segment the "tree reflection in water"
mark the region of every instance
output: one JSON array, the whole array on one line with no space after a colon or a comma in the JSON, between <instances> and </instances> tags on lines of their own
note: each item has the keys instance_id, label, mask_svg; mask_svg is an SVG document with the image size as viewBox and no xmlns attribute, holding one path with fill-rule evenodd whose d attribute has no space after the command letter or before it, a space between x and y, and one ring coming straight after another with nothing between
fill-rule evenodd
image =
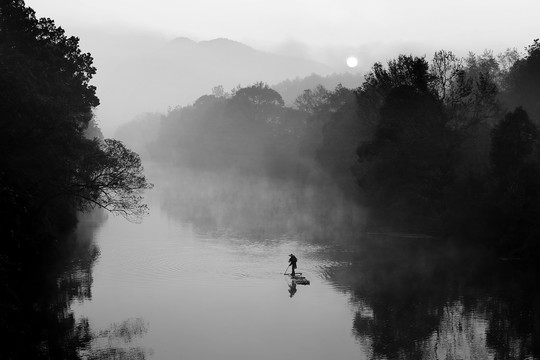
<instances>
[{"instance_id":1,"label":"tree reflection in water","mask_svg":"<svg viewBox=\"0 0 540 360\"><path fill-rule=\"evenodd\" d=\"M338 286L350 288L357 310L353 322L353 332L361 343L372 349L372 357L378 359L515 359L538 358L540 354L538 332L540 326L539 307L540 303L537 273L524 265L493 260L483 260L475 251L458 251L446 245L436 244L435 239L379 238L368 241L352 256L350 266L331 270L327 276Z\"/></svg>"},{"instance_id":2,"label":"tree reflection in water","mask_svg":"<svg viewBox=\"0 0 540 360\"><path fill-rule=\"evenodd\" d=\"M99 255L99 251L93 240L94 234L106 217L100 211L87 216L83 216L76 230L65 241L60 243L55 251L48 254L41 254L38 259L27 260L20 264L10 263L2 269L2 284L0 304L0 322L1 338L4 345L0 349L0 359L145 359L145 351L141 348L128 348L129 343L135 338L142 336L148 327L139 319L129 320L119 325L115 323L106 331L92 331L87 318L76 319L70 308L73 301L81 302L92 298L92 268Z\"/></svg>"},{"instance_id":3,"label":"tree reflection in water","mask_svg":"<svg viewBox=\"0 0 540 360\"><path fill-rule=\"evenodd\" d=\"M142 360L146 358L146 351L143 347L129 346L133 341L145 335L147 331L148 325L141 319L129 319L120 324L112 324L109 329L101 331L96 334L93 334L91 343L86 345L80 352L81 357L89 360L108 359L117 359Z\"/></svg>"}]
</instances>

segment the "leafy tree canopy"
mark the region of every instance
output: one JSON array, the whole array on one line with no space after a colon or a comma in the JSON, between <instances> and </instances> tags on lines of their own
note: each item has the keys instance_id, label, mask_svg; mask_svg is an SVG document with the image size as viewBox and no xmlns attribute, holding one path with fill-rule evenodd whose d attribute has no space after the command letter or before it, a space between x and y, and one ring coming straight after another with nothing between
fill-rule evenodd
<instances>
[{"instance_id":1,"label":"leafy tree canopy","mask_svg":"<svg viewBox=\"0 0 540 360\"><path fill-rule=\"evenodd\" d=\"M275 106L284 106L284 102L280 94L276 91L272 89L266 84L262 82L258 82L251 86L243 88L238 89L233 97L233 101L247 102L257 107L272 105Z\"/></svg>"},{"instance_id":2,"label":"leafy tree canopy","mask_svg":"<svg viewBox=\"0 0 540 360\"><path fill-rule=\"evenodd\" d=\"M539 99L540 89L540 43L538 38L526 49L527 53L525 57L516 61L509 71L507 89L505 98L510 108L521 106L526 110L533 121L538 124L540 123L540 103Z\"/></svg>"},{"instance_id":3,"label":"leafy tree canopy","mask_svg":"<svg viewBox=\"0 0 540 360\"><path fill-rule=\"evenodd\" d=\"M509 112L492 130L492 146L490 156L491 163L496 174L503 177L510 175L515 175L515 171L523 166L523 165L529 158L535 148L539 138L539 133L537 127L532 123L527 114L522 108L516 108L513 112Z\"/></svg>"},{"instance_id":4,"label":"leafy tree canopy","mask_svg":"<svg viewBox=\"0 0 540 360\"><path fill-rule=\"evenodd\" d=\"M67 218L73 216L76 209L85 209L92 205L98 205L118 213L138 216L145 212L146 206L141 202L140 191L151 186L142 174L142 169L138 155L128 150L119 142L112 140L101 140L101 133L93 121L93 110L99 103L94 86L89 84L96 71L90 54L81 52L77 37L68 37L62 28L56 26L51 19L37 19L33 10L27 7L23 0L8 0L0 3L0 130L3 135L0 139L0 150L3 155L0 159L0 229L3 235L16 236L21 229L38 229L44 224L57 226ZM22 226L29 221L33 226Z\"/></svg>"}]
</instances>

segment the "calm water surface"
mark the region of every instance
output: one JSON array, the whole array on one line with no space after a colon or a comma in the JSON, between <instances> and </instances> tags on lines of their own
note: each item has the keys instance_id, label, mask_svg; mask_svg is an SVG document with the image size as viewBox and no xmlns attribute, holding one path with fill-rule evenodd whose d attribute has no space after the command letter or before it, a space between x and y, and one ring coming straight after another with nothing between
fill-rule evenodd
<instances>
[{"instance_id":1,"label":"calm water surface","mask_svg":"<svg viewBox=\"0 0 540 360\"><path fill-rule=\"evenodd\" d=\"M334 192L303 188L289 184L221 177L187 175L170 176L149 194L150 215L140 224L133 224L120 217L83 220L78 228L79 240L100 250L98 255L82 273L84 292L71 293L73 315L89 329L91 342L79 352L83 358L158 359L421 359L538 359L540 318L537 276L523 266L501 262L480 262L477 254L459 251L436 240L363 234L351 219L361 218L362 210L349 205ZM284 273L290 252L299 258L299 269L311 282L309 286L293 285ZM357 239L355 247L335 245L348 236ZM67 278L78 278L77 267Z\"/></svg>"},{"instance_id":2,"label":"calm water surface","mask_svg":"<svg viewBox=\"0 0 540 360\"><path fill-rule=\"evenodd\" d=\"M347 289L338 289L324 278L325 269L336 265L335 261L320 258L323 247L303 244L291 238L259 240L229 237L225 235L211 237L195 233L194 228L169 219L159 209L153 207L151 216L141 224L132 224L121 218L110 216L94 237L101 254L93 269L92 299L73 306L77 317L89 317L91 328L107 328L112 323L121 323L129 319L142 319L148 330L137 345L145 349L150 358L163 359L293 359L362 358L366 350L353 335L352 328L353 311ZM311 281L311 285L294 287L284 274L291 251L299 258L299 270Z\"/></svg>"}]
</instances>

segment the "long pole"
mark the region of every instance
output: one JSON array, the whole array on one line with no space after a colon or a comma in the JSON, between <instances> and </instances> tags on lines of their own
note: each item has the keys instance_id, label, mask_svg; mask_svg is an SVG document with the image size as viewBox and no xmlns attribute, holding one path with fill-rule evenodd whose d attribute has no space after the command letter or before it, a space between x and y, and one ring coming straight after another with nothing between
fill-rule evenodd
<instances>
[{"instance_id":1,"label":"long pole","mask_svg":"<svg viewBox=\"0 0 540 360\"><path fill-rule=\"evenodd\" d=\"M291 264L289 264L284 273L285 276L286 274L286 273Z\"/></svg>"}]
</instances>

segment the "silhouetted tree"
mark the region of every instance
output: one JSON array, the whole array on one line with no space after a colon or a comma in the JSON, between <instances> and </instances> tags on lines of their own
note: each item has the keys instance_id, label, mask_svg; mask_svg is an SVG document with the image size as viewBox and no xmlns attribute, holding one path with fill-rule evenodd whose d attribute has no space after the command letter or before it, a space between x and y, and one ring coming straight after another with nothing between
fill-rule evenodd
<instances>
[{"instance_id":1,"label":"silhouetted tree","mask_svg":"<svg viewBox=\"0 0 540 360\"><path fill-rule=\"evenodd\" d=\"M279 93L272 89L266 84L262 82L259 82L251 86L243 88L241 88L234 93L233 101L244 103L247 103L256 107L257 108L262 108L268 106L284 106L284 102Z\"/></svg>"},{"instance_id":2,"label":"silhouetted tree","mask_svg":"<svg viewBox=\"0 0 540 360\"><path fill-rule=\"evenodd\" d=\"M428 91L429 84L433 80L433 76L429 72L429 66L424 57L414 57L410 55L400 55L397 59L388 61L387 68L380 63L375 63L371 71L366 77L365 81L361 88L364 93L373 93L372 96L378 95L380 104L388 92L397 87L407 85L423 92Z\"/></svg>"},{"instance_id":3,"label":"silhouetted tree","mask_svg":"<svg viewBox=\"0 0 540 360\"><path fill-rule=\"evenodd\" d=\"M443 102L447 102L447 96L455 87L460 75L463 70L462 61L450 51L440 50L434 54L430 68L430 72L433 76L433 81L430 83L433 90Z\"/></svg>"},{"instance_id":4,"label":"silhouetted tree","mask_svg":"<svg viewBox=\"0 0 540 360\"><path fill-rule=\"evenodd\" d=\"M494 173L500 180L509 185L515 180L520 169L530 160L530 156L533 152L539 137L537 128L532 122L525 111L520 107L507 114L494 128L492 132L493 139L491 153L491 161Z\"/></svg>"},{"instance_id":5,"label":"silhouetted tree","mask_svg":"<svg viewBox=\"0 0 540 360\"><path fill-rule=\"evenodd\" d=\"M423 91L428 91L428 86L431 76L428 72L428 65L424 58L401 55L397 59L388 61L387 68L380 63L375 63L370 72L365 76L365 80L361 87L353 91L339 86L328 95L328 105L329 115L323 126L323 135L322 144L318 152L318 158L323 167L331 174L344 182L353 183L353 177L351 171L356 162L355 155L356 149L363 141L369 141L379 120L379 111L386 97L391 90L402 85L408 85Z\"/></svg>"},{"instance_id":6,"label":"silhouetted tree","mask_svg":"<svg viewBox=\"0 0 540 360\"><path fill-rule=\"evenodd\" d=\"M358 144L359 139L367 133L366 128L366 124L358 116L359 106L356 96L356 91L338 85L334 90L329 92L324 107L324 112L317 114L316 118L321 128L322 137L320 146L317 151L317 159L324 169L343 185L349 185L351 178L351 167L355 164L354 151Z\"/></svg>"},{"instance_id":7,"label":"silhouetted tree","mask_svg":"<svg viewBox=\"0 0 540 360\"><path fill-rule=\"evenodd\" d=\"M111 212L121 214L128 218L138 219L147 212L147 205L142 203L142 192L146 189L151 187L142 174L143 170L139 156L125 147L120 141L112 139L106 139L102 142L94 140L80 143L79 157L71 170L70 181L65 184L58 184L55 194L50 194L40 201L38 206L43 207L51 200L58 197L68 197L76 200L78 210L88 210L96 206L107 210Z\"/></svg>"},{"instance_id":8,"label":"silhouetted tree","mask_svg":"<svg viewBox=\"0 0 540 360\"><path fill-rule=\"evenodd\" d=\"M446 125L447 120L440 102L434 95L419 90L411 86L401 86L391 91L383 104L373 140L362 145L357 152L360 165L357 174L359 185L363 188L367 204L375 209L380 209L389 219L393 213L396 222L413 227L414 223L409 216L419 216L426 220L435 214L433 210L439 210L443 207L445 187L453 180L453 149L450 145L452 134Z\"/></svg>"},{"instance_id":9,"label":"silhouetted tree","mask_svg":"<svg viewBox=\"0 0 540 360\"><path fill-rule=\"evenodd\" d=\"M23 1L10 0L0 3L0 130L3 135L0 140L0 199L1 235L6 240L2 245L12 248L20 247L21 231L50 234L61 228L68 228L74 224L76 208L85 208L89 203L82 200L84 192L72 190L76 188L90 188L105 176L118 168L117 163L123 163L123 171L101 184L99 197L96 192L84 199L91 203L98 199L102 205L117 204L109 208L115 211L138 214L146 207L132 196L138 191L148 187L136 154L130 152L113 141L90 140L86 137L100 137L93 124L91 129L92 135L87 131L93 117L92 109L100 103L90 82L96 70L92 65L92 57L79 49L77 37L66 37L63 29L56 26L51 19L37 19L33 10L26 7ZM85 177L90 171L97 171L100 175ZM127 196L126 201L120 200L119 196ZM118 208L119 200L125 208ZM126 186L123 192L117 186ZM32 236L33 241L39 242L36 237Z\"/></svg>"},{"instance_id":10,"label":"silhouetted tree","mask_svg":"<svg viewBox=\"0 0 540 360\"><path fill-rule=\"evenodd\" d=\"M322 85L318 85L314 90L308 89L304 90L304 92L295 99L294 105L301 111L307 112L312 115L320 113L324 111L324 107L328 102L329 92Z\"/></svg>"},{"instance_id":11,"label":"silhouetted tree","mask_svg":"<svg viewBox=\"0 0 540 360\"><path fill-rule=\"evenodd\" d=\"M537 127L532 123L527 114L522 108L517 108L514 112L508 113L494 128L492 134L492 146L490 156L495 187L493 195L493 223L499 230L499 239L503 251L522 251L521 247L534 245L540 229L539 225L540 207L540 171L538 155L538 145L539 133Z\"/></svg>"},{"instance_id":12,"label":"silhouetted tree","mask_svg":"<svg viewBox=\"0 0 540 360\"><path fill-rule=\"evenodd\" d=\"M506 92L504 97L510 108L521 106L527 111L532 120L538 124L540 121L540 101L537 100L540 98L540 43L537 38L527 49L527 53L525 57L516 61L510 69L507 80Z\"/></svg>"}]
</instances>

